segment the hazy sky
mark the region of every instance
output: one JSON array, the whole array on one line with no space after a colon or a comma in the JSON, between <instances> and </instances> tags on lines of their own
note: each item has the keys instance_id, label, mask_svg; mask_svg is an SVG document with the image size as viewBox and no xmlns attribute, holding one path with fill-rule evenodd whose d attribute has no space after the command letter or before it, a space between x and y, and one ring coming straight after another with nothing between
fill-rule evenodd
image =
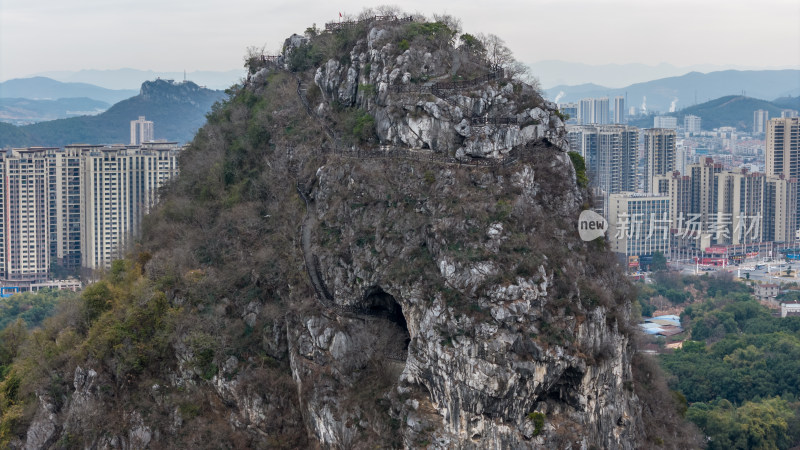
<instances>
[{"instance_id":1,"label":"hazy sky","mask_svg":"<svg viewBox=\"0 0 800 450\"><path fill-rule=\"evenodd\" d=\"M160 71L227 70L241 68L246 47L266 45L267 50L277 50L285 38L310 26L336 20L339 12L357 14L365 7L397 2L238 0L0 0L0 80L27 76L39 72L64 70L133 68ZM684 66L703 64L760 68L800 68L800 0L543 0L459 1L407 0L401 4L405 11L426 14L445 13L460 17L467 33L494 33L504 39L519 60L529 63L554 59L592 64L622 63L669 64Z\"/></svg>"}]
</instances>

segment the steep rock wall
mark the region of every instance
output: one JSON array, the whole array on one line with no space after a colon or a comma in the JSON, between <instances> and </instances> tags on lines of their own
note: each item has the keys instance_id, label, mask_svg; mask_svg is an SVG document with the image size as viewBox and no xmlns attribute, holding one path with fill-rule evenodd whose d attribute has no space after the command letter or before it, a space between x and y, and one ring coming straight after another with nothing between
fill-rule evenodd
<instances>
[{"instance_id":1,"label":"steep rock wall","mask_svg":"<svg viewBox=\"0 0 800 450\"><path fill-rule=\"evenodd\" d=\"M165 239L153 231L149 237L153 258L145 265L148 276L165 284L171 306L187 314L169 341L170 358L148 372L152 379L112 379L109 361L88 360L70 374L74 383L58 403L43 393L27 435L27 448L48 448L102 422L102 416L119 413L113 431L81 436L87 448L203 446L206 434L236 438L242 447L303 447L296 431L304 426L310 440L325 447L542 448L636 448L645 434L631 377L632 344L628 324L631 293L602 242L581 242L574 227L585 201L566 150L564 126L555 108L522 83L477 72L458 88L440 89L465 62L452 47L397 49L396 24L375 24L342 57L323 61L318 67L294 74L269 67L257 72L213 119L181 169L193 175L182 189L199 197L207 196L205 172L220 171L223 181L232 160L246 168L252 179L230 181L213 215L191 216L192 201L166 195L173 209L159 219L173 226L156 229L194 245L173 253L157 245ZM341 112L357 108L375 119L376 141L359 142L364 154L321 152L341 144ZM257 124L269 123L269 142L255 147L247 160L242 139L259 139ZM289 39L283 61L310 41ZM247 207L235 203L247 186L257 186ZM320 90L309 115L304 108L312 85ZM279 281L263 274L285 262ZM449 155L456 160L411 158L409 155ZM214 323L199 331L192 328L197 317ZM413 150L395 157L385 147ZM295 129L315 130L300 140ZM215 289L206 279L229 283ZM190 216L182 223L168 214ZM475 165L486 160L508 164ZM193 232L205 240L191 241Z\"/></svg>"}]
</instances>

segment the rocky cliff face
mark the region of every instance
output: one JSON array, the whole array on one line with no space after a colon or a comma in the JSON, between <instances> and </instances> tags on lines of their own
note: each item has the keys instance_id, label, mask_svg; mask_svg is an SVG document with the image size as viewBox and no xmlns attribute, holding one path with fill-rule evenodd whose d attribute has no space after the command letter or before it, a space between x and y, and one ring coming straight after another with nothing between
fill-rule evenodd
<instances>
[{"instance_id":1,"label":"rocky cliff face","mask_svg":"<svg viewBox=\"0 0 800 450\"><path fill-rule=\"evenodd\" d=\"M646 437L631 370L630 287L619 274L603 242L581 242L575 224L585 201L566 150L563 125L553 105L542 100L532 88L451 43L452 33L442 41L427 37L431 23L367 20L353 27L304 39L289 39L279 62L250 69L252 76L209 120L181 161L182 173L150 220L138 258L145 273L124 308L115 306L93 324L81 351L59 369L66 380L61 389L36 388L38 407L17 447L44 448L66 442L93 448L196 446L302 447L515 448L638 448ZM101 339L99 327L140 311L156 311L169 331L156 358L140 331ZM130 348L143 358L130 363ZM332 58L329 48L346 48Z\"/></svg>"},{"instance_id":2,"label":"rocky cliff face","mask_svg":"<svg viewBox=\"0 0 800 450\"><path fill-rule=\"evenodd\" d=\"M314 81L322 96L314 112L324 117L335 104L359 106L373 113L379 143L451 155L462 161L474 158L507 158L515 148L523 158L499 172L436 164L423 168L399 161L378 161L368 164L345 160L319 167L312 180L310 210L317 235L324 229L353 234L336 242L317 242L313 251L332 301L370 311L387 302L403 311L401 320L367 319L337 315L335 321L321 316L302 317L306 325L289 336L294 378L312 390L304 405L317 438L327 445L343 445L351 439L347 422L371 426L355 412L341 407L347 396L336 394L353 386L350 366L364 364L365 356L381 358L381 339L399 341L408 333L405 364L390 363L401 371L396 392L390 393L392 416L403 419L403 444L412 447L424 444L465 447L540 445L560 439L583 447L630 448L642 431L636 400L631 390L630 340L620 329L627 321L625 298L610 298L600 305L578 286L581 279L597 284L600 278L617 276L587 261L586 252L603 252L575 239L574 223L582 202L564 140L564 128L553 104L540 101L525 105L529 87L505 78L502 73L465 82L436 81L451 72L455 51L412 47L398 54L389 29L375 25L350 51L347 65L331 59L315 70ZM528 267L508 253L508 240L539 241L537 262ZM420 272L396 274L392 266L405 263ZM597 286L610 297L623 295L601 281ZM485 213L506 204L511 221L500 212ZM330 377L325 386L317 389L320 372ZM537 412L549 419L536 428ZM411 80L422 77L433 80L416 86ZM573 254L569 259L560 258L563 248Z\"/></svg>"},{"instance_id":3,"label":"rocky cliff face","mask_svg":"<svg viewBox=\"0 0 800 450\"><path fill-rule=\"evenodd\" d=\"M458 158L471 157L504 157L515 147L541 139L547 139L565 148L563 123L556 113L556 105L541 100L529 85L509 83L504 70L484 71L471 82L462 80L453 82L448 76L454 65L460 65L461 55L454 49L415 47L401 51L392 39L394 30L376 25L370 29L365 39L359 39L348 55L349 65L331 59L315 70L314 82L322 93L322 100L315 110L324 115L333 104L364 107L375 115L377 135L381 143L455 154ZM517 126L494 126L499 122L512 122ZM487 82L496 75L496 82ZM415 83L418 78L428 82ZM536 104L529 104L533 96Z\"/></svg>"},{"instance_id":4,"label":"rocky cliff face","mask_svg":"<svg viewBox=\"0 0 800 450\"><path fill-rule=\"evenodd\" d=\"M447 166L418 167L404 163L344 161L318 169L310 209L316 218L314 254L318 257L321 275L336 303L366 310L398 305L403 319L365 318L336 314L326 317L324 311L306 314L289 338L294 377L311 391L303 403L317 438L328 445L348 443L347 422L371 424L345 405L353 385L352 370L369 358L380 359L386 342L398 343L407 332L406 360L383 362L400 373L395 390L386 395L391 401L390 414L400 420L404 446L414 447L429 443L442 447L481 448L494 444L507 448L550 444L631 448L642 431L637 402L632 390L630 338L621 330L627 321L624 291L614 280L606 259L589 253L604 251L577 240L573 224L581 204L570 161L559 147L534 144L519 150L526 156L509 168L496 172ZM539 243L529 250L543 252L530 259L512 252L519 241ZM510 216L526 214L518 220L508 220L501 211L485 212L507 200ZM324 229L354 234L351 238L327 239ZM535 412L545 415L544 428L536 429Z\"/></svg>"},{"instance_id":5,"label":"rocky cliff face","mask_svg":"<svg viewBox=\"0 0 800 450\"><path fill-rule=\"evenodd\" d=\"M143 83L140 89L140 97L146 101L156 101L164 103L181 104L185 103L197 107L202 107L207 108L207 103L212 103L222 97L220 92L207 89L199 86L191 81L177 82L170 80L159 79L152 81L147 81Z\"/></svg>"}]
</instances>

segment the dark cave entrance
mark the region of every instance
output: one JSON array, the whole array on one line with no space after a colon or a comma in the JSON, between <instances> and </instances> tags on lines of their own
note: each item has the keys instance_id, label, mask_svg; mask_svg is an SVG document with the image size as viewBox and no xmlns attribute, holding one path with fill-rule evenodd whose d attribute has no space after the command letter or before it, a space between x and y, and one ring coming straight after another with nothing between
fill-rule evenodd
<instances>
[{"instance_id":1,"label":"dark cave entrance","mask_svg":"<svg viewBox=\"0 0 800 450\"><path fill-rule=\"evenodd\" d=\"M407 322L402 312L402 308L392 295L386 293L383 289L378 286L374 286L366 290L362 303L365 313L372 316L383 318L396 325L397 329L398 337L403 340L402 345L403 351L407 352L410 341L410 334L408 328Z\"/></svg>"},{"instance_id":2,"label":"dark cave entrance","mask_svg":"<svg viewBox=\"0 0 800 450\"><path fill-rule=\"evenodd\" d=\"M584 375L584 372L574 367L567 367L558 379L548 390L545 398L569 405L577 410L581 410L579 399L577 397Z\"/></svg>"}]
</instances>

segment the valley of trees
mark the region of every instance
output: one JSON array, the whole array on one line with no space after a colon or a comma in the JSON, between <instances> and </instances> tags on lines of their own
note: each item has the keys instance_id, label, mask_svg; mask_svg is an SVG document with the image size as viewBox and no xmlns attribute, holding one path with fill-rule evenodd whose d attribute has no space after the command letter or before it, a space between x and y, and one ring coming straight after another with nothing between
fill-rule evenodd
<instances>
[{"instance_id":1,"label":"valley of trees","mask_svg":"<svg viewBox=\"0 0 800 450\"><path fill-rule=\"evenodd\" d=\"M70 291L59 291L46 289L35 293L27 292L15 294L0 301L0 330L4 329L10 324L21 319L28 328L38 327L45 319L53 314L58 304L64 301L72 301L78 298L80 294Z\"/></svg>"},{"instance_id":2,"label":"valley of trees","mask_svg":"<svg viewBox=\"0 0 800 450\"><path fill-rule=\"evenodd\" d=\"M753 298L747 285L724 276L683 277L675 274L656 273L654 285L641 285L639 300L643 315L650 315L659 306L688 304L680 318L691 340L685 341L682 348L660 355L661 364L668 375L668 382L686 417L708 435L708 449L789 449L800 443L800 317L778 318Z\"/></svg>"}]
</instances>

